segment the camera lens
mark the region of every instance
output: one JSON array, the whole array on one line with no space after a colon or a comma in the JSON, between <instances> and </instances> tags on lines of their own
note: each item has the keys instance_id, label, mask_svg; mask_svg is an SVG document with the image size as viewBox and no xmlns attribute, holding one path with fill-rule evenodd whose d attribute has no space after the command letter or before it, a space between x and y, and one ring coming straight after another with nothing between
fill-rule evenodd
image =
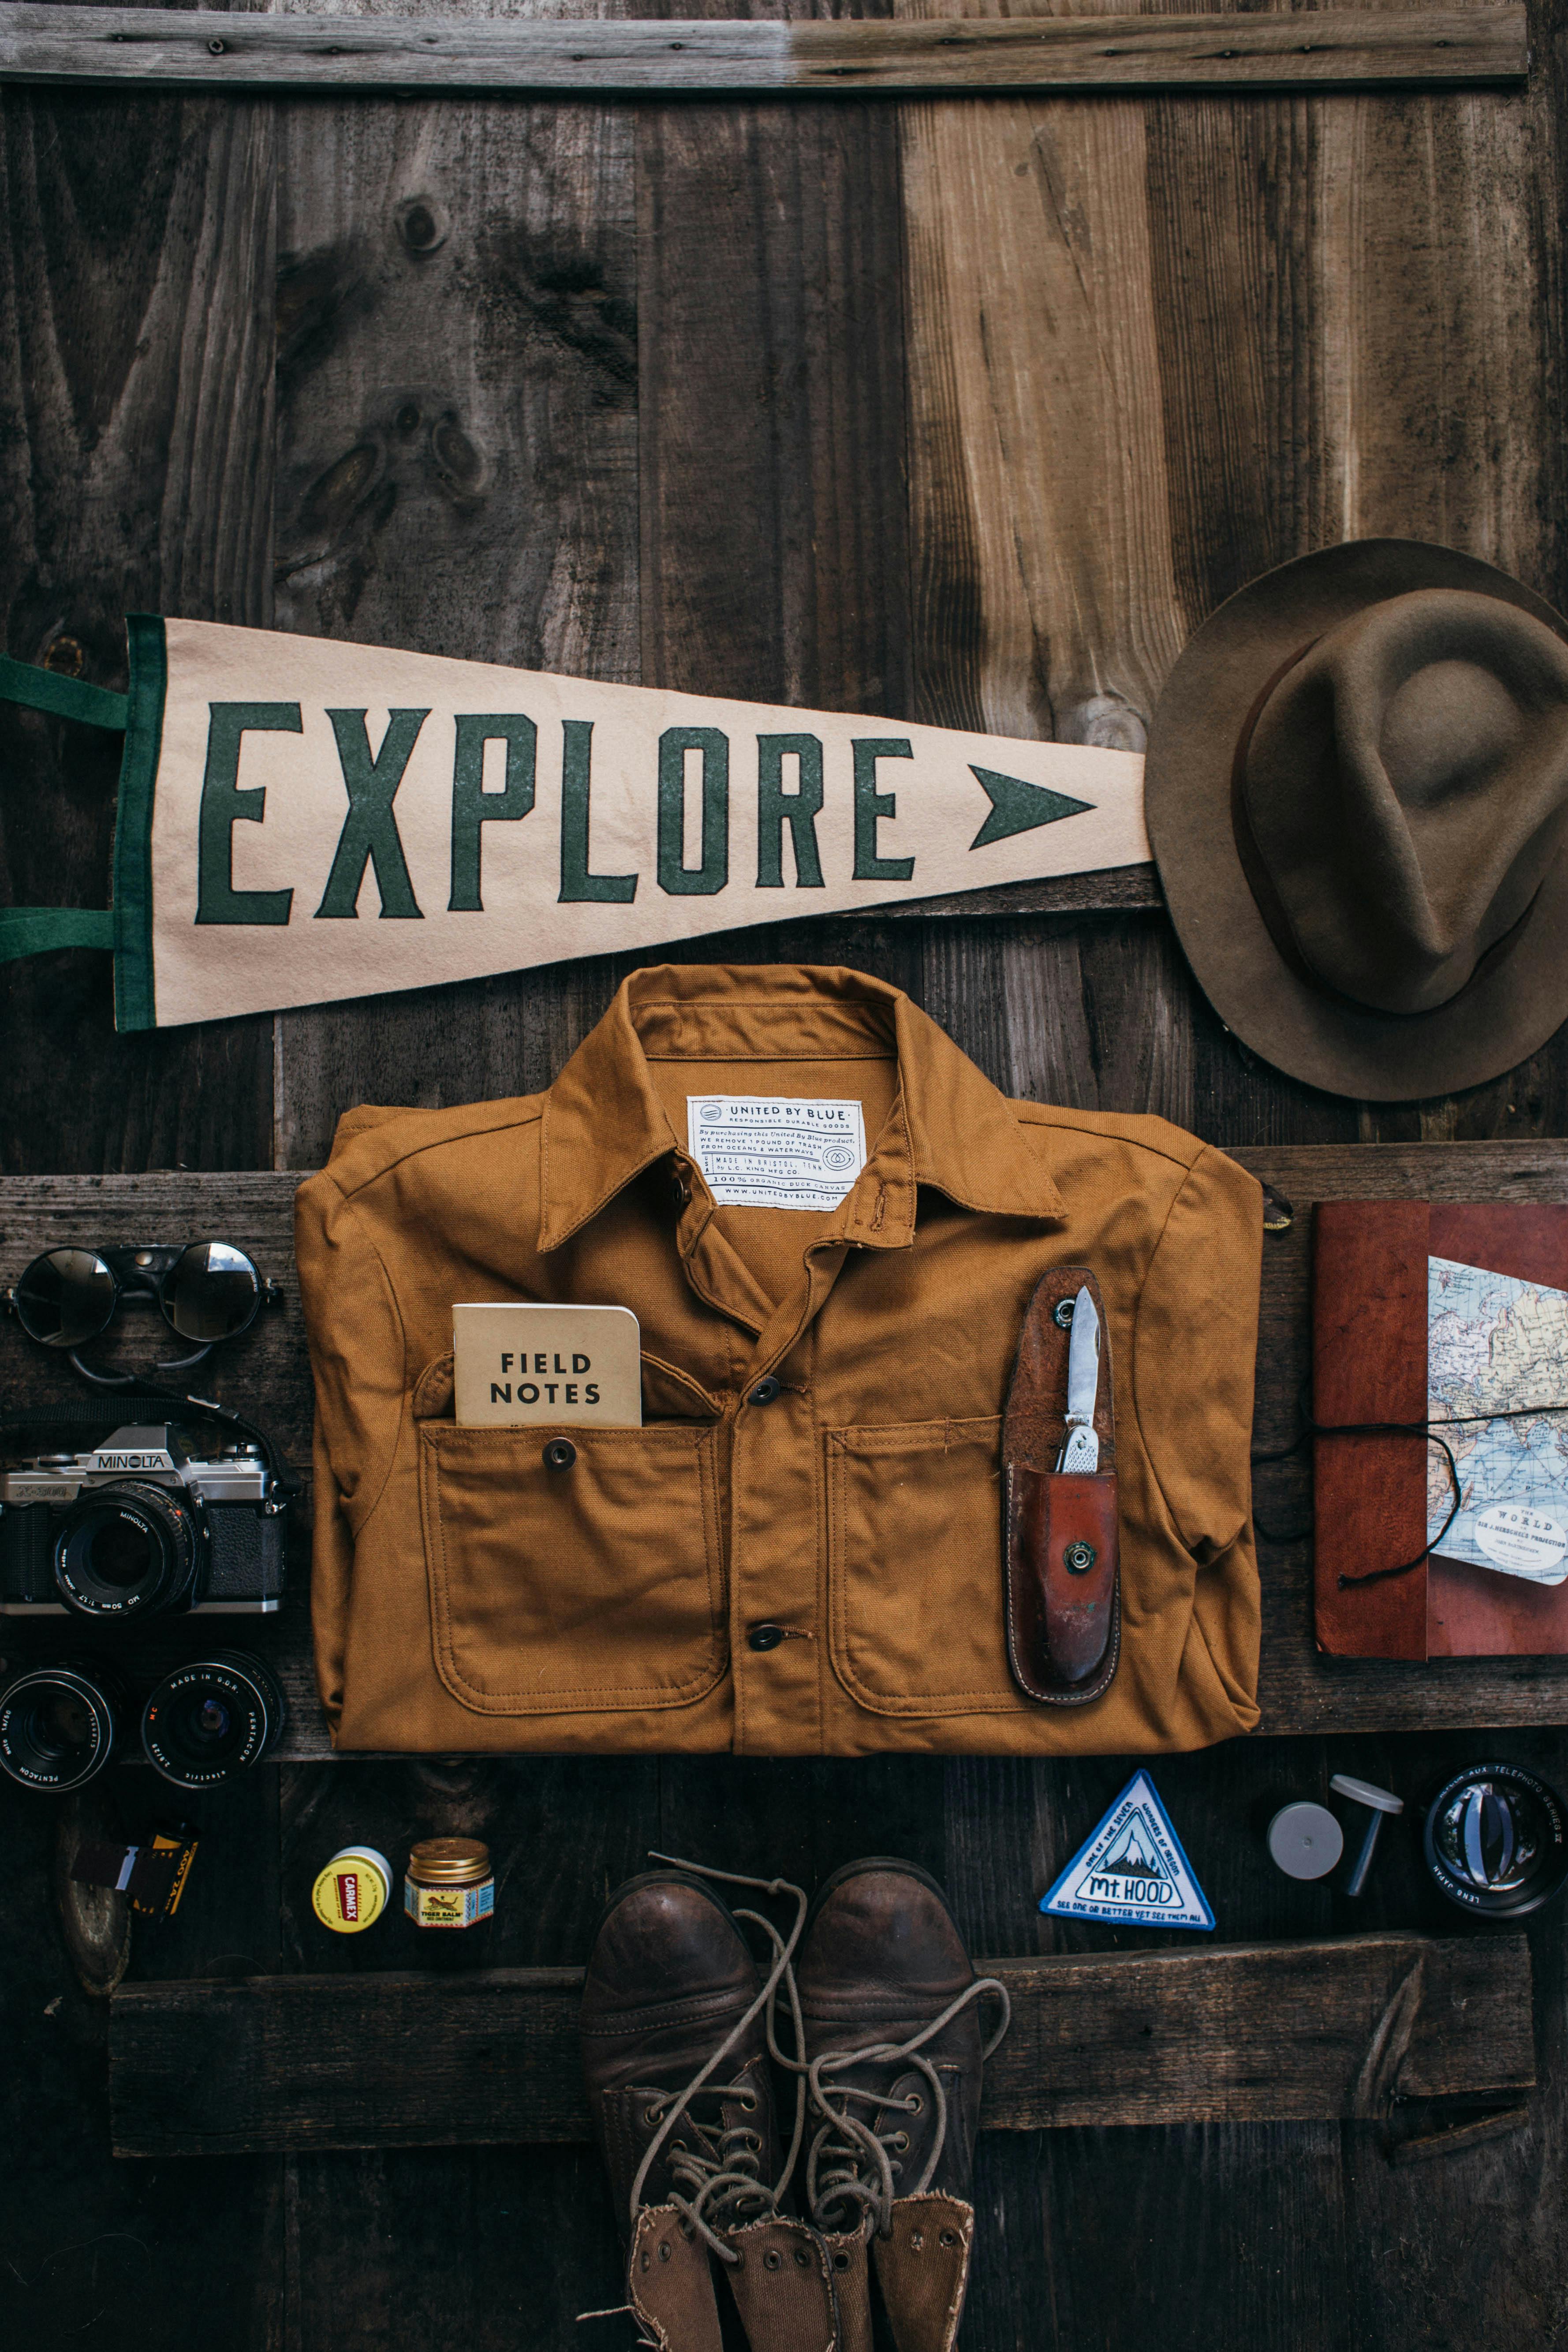
<instances>
[{"instance_id":1,"label":"camera lens","mask_svg":"<svg viewBox=\"0 0 1568 2352\"><path fill-rule=\"evenodd\" d=\"M225 1652L175 1669L152 1692L142 1718L142 1741L147 1758L167 1780L194 1790L223 1782L261 1760L277 1744L286 1717L282 1695L269 1669L252 1654Z\"/></svg>"},{"instance_id":2,"label":"camera lens","mask_svg":"<svg viewBox=\"0 0 1568 2352\"><path fill-rule=\"evenodd\" d=\"M161 1294L165 1315L178 1336L198 1343L212 1343L233 1337L245 1329L257 1311L261 1289L256 1268L247 1255L224 1243L205 1242L186 1247L163 1282Z\"/></svg>"},{"instance_id":3,"label":"camera lens","mask_svg":"<svg viewBox=\"0 0 1568 2352\"><path fill-rule=\"evenodd\" d=\"M190 1601L205 1550L190 1507L180 1493L140 1483L100 1488L83 1496L68 1517L55 1545L55 1582L66 1605L82 1615L105 1618L145 1617Z\"/></svg>"},{"instance_id":4,"label":"camera lens","mask_svg":"<svg viewBox=\"0 0 1568 2352\"><path fill-rule=\"evenodd\" d=\"M48 1253L30 1264L15 1286L14 1307L25 1331L37 1342L62 1349L78 1347L100 1336L112 1318L118 1288L108 1265L93 1252L64 1247Z\"/></svg>"},{"instance_id":5,"label":"camera lens","mask_svg":"<svg viewBox=\"0 0 1568 2352\"><path fill-rule=\"evenodd\" d=\"M1423 1832L1424 1857L1435 1884L1450 1901L1477 1916L1501 1919L1525 1916L1553 1897L1568 1880L1568 1821L1556 1793L1524 1767L1489 1761L1458 1773L1442 1788L1427 1808Z\"/></svg>"},{"instance_id":6,"label":"camera lens","mask_svg":"<svg viewBox=\"0 0 1568 2352\"><path fill-rule=\"evenodd\" d=\"M13 1780L38 1790L66 1792L89 1780L110 1761L125 1703L117 1677L93 1666L60 1664L34 1669L15 1678L0 1691L0 1767Z\"/></svg>"}]
</instances>

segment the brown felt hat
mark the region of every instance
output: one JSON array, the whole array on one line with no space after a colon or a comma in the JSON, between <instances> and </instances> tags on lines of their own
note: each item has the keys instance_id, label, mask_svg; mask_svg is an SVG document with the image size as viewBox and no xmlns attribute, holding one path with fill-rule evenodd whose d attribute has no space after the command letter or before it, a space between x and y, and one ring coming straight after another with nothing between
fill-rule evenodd
<instances>
[{"instance_id":1,"label":"brown felt hat","mask_svg":"<svg viewBox=\"0 0 1568 2352\"><path fill-rule=\"evenodd\" d=\"M1526 1059L1568 1018L1568 623L1523 585L1477 559L1423 542L1374 539L1299 558L1244 587L1202 625L1175 666L1151 727L1145 777L1147 824L1171 915L1195 976L1224 1023L1248 1046L1289 1075L1337 1094L1388 1101L1452 1092L1484 1082Z\"/></svg>"}]
</instances>

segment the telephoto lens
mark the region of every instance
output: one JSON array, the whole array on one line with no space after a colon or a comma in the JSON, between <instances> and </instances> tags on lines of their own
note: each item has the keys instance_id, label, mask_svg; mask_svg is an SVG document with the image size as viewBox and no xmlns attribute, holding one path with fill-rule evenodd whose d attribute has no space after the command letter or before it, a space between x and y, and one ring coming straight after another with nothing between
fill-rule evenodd
<instances>
[{"instance_id":1,"label":"telephoto lens","mask_svg":"<svg viewBox=\"0 0 1568 2352\"><path fill-rule=\"evenodd\" d=\"M175 1668L153 1690L142 1713L141 1732L143 1753L155 1769L176 1787L195 1790L220 1785L262 1760L277 1745L285 1721L284 1697L271 1671L256 1656L239 1652L220 1652Z\"/></svg>"},{"instance_id":2,"label":"telephoto lens","mask_svg":"<svg viewBox=\"0 0 1568 2352\"><path fill-rule=\"evenodd\" d=\"M128 1715L126 1694L118 1675L95 1664L67 1662L26 1670L0 1688L0 1769L18 1784L49 1793L68 1793L93 1779L110 1761Z\"/></svg>"}]
</instances>

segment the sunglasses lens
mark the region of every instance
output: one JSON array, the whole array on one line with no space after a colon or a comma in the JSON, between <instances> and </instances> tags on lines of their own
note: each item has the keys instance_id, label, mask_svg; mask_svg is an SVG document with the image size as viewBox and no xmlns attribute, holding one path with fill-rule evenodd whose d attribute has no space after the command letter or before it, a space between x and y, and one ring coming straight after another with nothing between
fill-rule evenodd
<instances>
[{"instance_id":1,"label":"sunglasses lens","mask_svg":"<svg viewBox=\"0 0 1568 2352\"><path fill-rule=\"evenodd\" d=\"M93 1253L78 1249L58 1249L34 1261L17 1282L15 1292L16 1311L25 1331L37 1342L62 1349L75 1348L100 1335L111 1318L117 1295L114 1279L104 1261Z\"/></svg>"},{"instance_id":2,"label":"sunglasses lens","mask_svg":"<svg viewBox=\"0 0 1568 2352\"><path fill-rule=\"evenodd\" d=\"M164 1310L177 1335L198 1344L231 1338L245 1328L255 1313L259 1297L259 1281L253 1264L242 1252L222 1243L209 1242L186 1247L167 1278L162 1293Z\"/></svg>"}]
</instances>

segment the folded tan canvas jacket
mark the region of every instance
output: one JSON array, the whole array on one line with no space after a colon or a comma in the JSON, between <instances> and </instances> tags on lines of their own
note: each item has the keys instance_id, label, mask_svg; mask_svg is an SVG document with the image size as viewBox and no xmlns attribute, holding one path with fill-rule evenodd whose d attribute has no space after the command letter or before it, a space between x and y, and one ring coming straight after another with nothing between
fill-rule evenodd
<instances>
[{"instance_id":1,"label":"folded tan canvas jacket","mask_svg":"<svg viewBox=\"0 0 1568 2352\"><path fill-rule=\"evenodd\" d=\"M1259 1617L1248 1474L1261 1234L1261 1190L1235 1161L1165 1122L1009 1101L900 991L847 970L771 967L649 968L635 974L546 1093L452 1110L356 1109L342 1120L328 1166L299 1192L296 1241L318 1398L313 1603L320 1690L340 1748L439 1751L1121 1752L1192 1748L1255 1727ZM1040 1706L1014 1683L1005 1640L999 1442L1024 1315L1042 1276L1070 1264L1097 1276L1113 1379L1121 1523L1121 1649L1110 1688L1086 1706ZM643 1427L461 1427L453 1419L452 1307L478 1300L628 1306L641 1325ZM757 1101L858 1105L862 1133L836 1206L716 1202L695 1121L703 1105ZM573 1441L564 1472L543 1458L555 1434Z\"/></svg>"}]
</instances>

